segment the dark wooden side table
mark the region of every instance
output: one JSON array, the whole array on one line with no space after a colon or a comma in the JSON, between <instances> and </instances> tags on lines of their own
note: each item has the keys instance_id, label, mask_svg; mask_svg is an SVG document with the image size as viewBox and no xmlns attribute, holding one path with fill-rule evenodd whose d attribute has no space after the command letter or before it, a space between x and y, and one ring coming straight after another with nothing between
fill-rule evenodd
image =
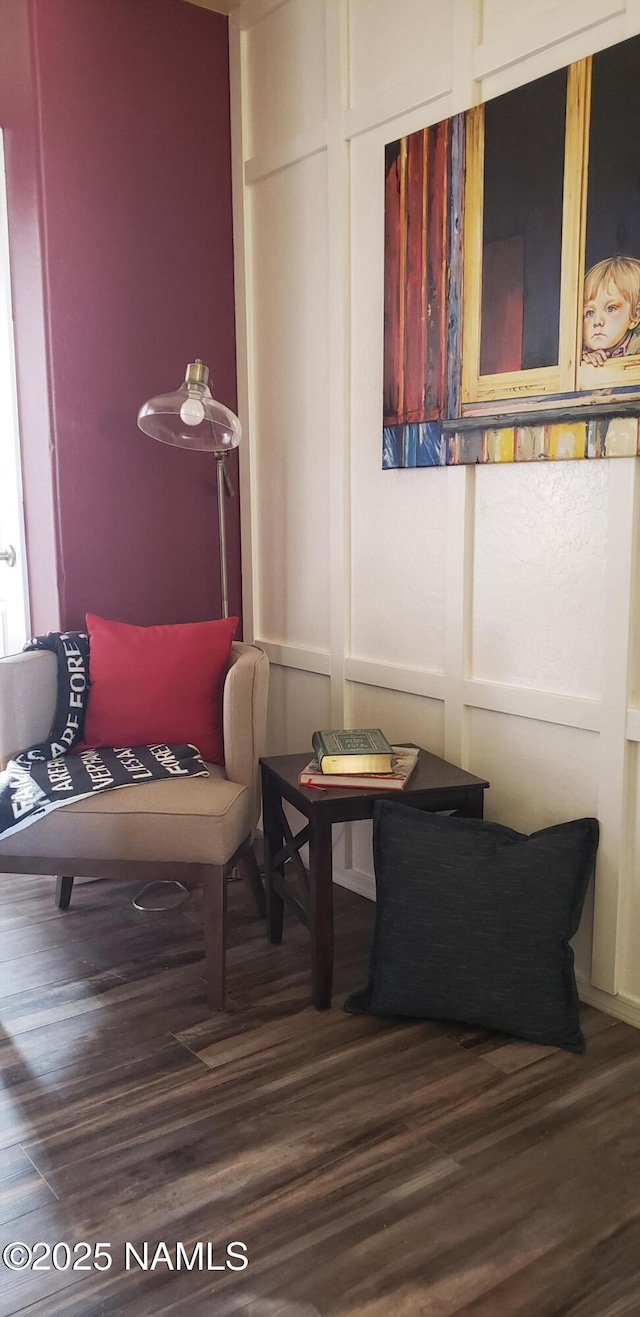
<instances>
[{"instance_id":1,"label":"dark wooden side table","mask_svg":"<svg viewBox=\"0 0 640 1317\"><path fill-rule=\"evenodd\" d=\"M309 759L309 752L260 759L262 781L268 935L273 944L282 940L284 904L294 911L310 932L313 1001L317 1009L325 1009L331 1006L333 959L332 824L371 818L376 800L391 799L428 811L455 810L464 816L481 818L483 814L483 793L489 783L421 748L417 766L405 790L389 792L379 788L305 788L298 784L298 775ZM284 811L283 801L289 801L309 822L294 836ZM309 869L305 868L299 852L309 842ZM287 878L287 867L298 879L296 893Z\"/></svg>"}]
</instances>

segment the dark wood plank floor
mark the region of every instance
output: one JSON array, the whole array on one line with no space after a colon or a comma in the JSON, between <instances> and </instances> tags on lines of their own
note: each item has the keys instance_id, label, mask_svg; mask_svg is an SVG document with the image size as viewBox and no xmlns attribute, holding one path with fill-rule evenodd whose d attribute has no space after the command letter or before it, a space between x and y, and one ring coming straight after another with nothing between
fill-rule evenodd
<instances>
[{"instance_id":1,"label":"dark wood plank floor","mask_svg":"<svg viewBox=\"0 0 640 1317\"><path fill-rule=\"evenodd\" d=\"M95 1317L101 1314L214 1314L219 1317L618 1317L640 1314L640 1032L591 1009L583 1010L588 1052L581 1058L454 1025L393 1023L348 1016L340 1009L345 994L365 980L373 907L352 894L337 891L336 1005L323 1015L310 1008L306 933L291 922L281 947L270 947L239 883L230 884L229 1012L211 1017L205 1003L197 896L179 911L144 916L131 907L132 887L96 882L77 883L68 913L53 909L53 880L0 878L0 1243L106 1242L114 1262L106 1273L0 1270L0 1315ZM173 1260L177 1243L211 1242L215 1264L224 1266L226 1243L240 1239L248 1248L246 1271L170 1271L162 1259L153 1270L124 1269L124 1244L136 1246L165 1244Z\"/></svg>"}]
</instances>

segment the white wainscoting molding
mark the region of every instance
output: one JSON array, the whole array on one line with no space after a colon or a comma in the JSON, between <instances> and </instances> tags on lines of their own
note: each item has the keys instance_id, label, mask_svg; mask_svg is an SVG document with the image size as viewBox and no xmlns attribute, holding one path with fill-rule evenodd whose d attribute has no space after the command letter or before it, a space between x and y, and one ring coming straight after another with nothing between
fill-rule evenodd
<instances>
[{"instance_id":1,"label":"white wainscoting molding","mask_svg":"<svg viewBox=\"0 0 640 1317\"><path fill-rule=\"evenodd\" d=\"M269 641L257 637L253 643L264 651L271 662L277 665L326 676L330 676L330 652L296 647L291 645Z\"/></svg>"},{"instance_id":2,"label":"white wainscoting molding","mask_svg":"<svg viewBox=\"0 0 640 1317\"><path fill-rule=\"evenodd\" d=\"M349 99L348 10L341 0L325 0L326 86L328 113L327 151L327 189L332 202L328 208L327 251L327 271L329 286L335 293L329 297L328 326L328 385L327 410L329 475L331 495L329 502L329 579L330 705L332 726L344 726L346 693L343 676L348 627L346 602L350 595L349 556L350 482L350 436L349 421L350 387L349 323L350 307L348 254L350 229L349 145L342 130L342 120Z\"/></svg>"},{"instance_id":3,"label":"white wainscoting molding","mask_svg":"<svg viewBox=\"0 0 640 1317\"><path fill-rule=\"evenodd\" d=\"M342 130L345 139L352 139L383 124L390 124L416 110L422 110L450 94L452 87L452 63L448 61L440 66L427 83L424 77L414 78L371 97L344 112L342 119Z\"/></svg>"},{"instance_id":4,"label":"white wainscoting molding","mask_svg":"<svg viewBox=\"0 0 640 1317\"><path fill-rule=\"evenodd\" d=\"M601 701L589 698L572 696L521 686L477 680L465 680L464 685L464 702L468 706L590 731L600 731Z\"/></svg>"},{"instance_id":5,"label":"white wainscoting molding","mask_svg":"<svg viewBox=\"0 0 640 1317\"><path fill-rule=\"evenodd\" d=\"M347 869L336 864L334 857L333 874L333 880L335 884L375 902L375 881L374 876L352 868Z\"/></svg>"},{"instance_id":6,"label":"white wainscoting molding","mask_svg":"<svg viewBox=\"0 0 640 1317\"><path fill-rule=\"evenodd\" d=\"M619 472L614 461L609 463L608 513L604 633L602 718L599 743L597 816L601 827L594 902L593 947L591 976L594 986L611 993L617 993L621 968L617 952L621 939L625 890L633 880L631 845L630 750L626 735L630 678L631 627L635 579L635 532L640 494L636 459L622 460Z\"/></svg>"},{"instance_id":7,"label":"white wainscoting molding","mask_svg":"<svg viewBox=\"0 0 640 1317\"><path fill-rule=\"evenodd\" d=\"M577 976L577 986L580 999L585 1003L591 1005L605 1013L620 1019L640 1029L640 998L623 993L613 996L599 989L580 976Z\"/></svg>"},{"instance_id":8,"label":"white wainscoting molding","mask_svg":"<svg viewBox=\"0 0 640 1317\"><path fill-rule=\"evenodd\" d=\"M187 0L187 2L206 9L226 15L229 15L233 10L239 6L242 0Z\"/></svg>"},{"instance_id":9,"label":"white wainscoting molding","mask_svg":"<svg viewBox=\"0 0 640 1317\"><path fill-rule=\"evenodd\" d=\"M372 660L347 656L345 660L345 680L440 700L444 700L445 690L445 673L399 665L393 665Z\"/></svg>"},{"instance_id":10,"label":"white wainscoting molding","mask_svg":"<svg viewBox=\"0 0 640 1317\"><path fill-rule=\"evenodd\" d=\"M328 136L327 122L323 121L280 143L276 144L273 148L247 160L244 167L245 182L248 186L264 179L272 174L310 157L326 149Z\"/></svg>"},{"instance_id":11,"label":"white wainscoting molding","mask_svg":"<svg viewBox=\"0 0 640 1317\"><path fill-rule=\"evenodd\" d=\"M258 552L269 553L268 537L259 537L260 488L252 476L268 449L269 436L261 422L260 351L254 330L256 183L326 150L326 212L329 218L326 249L316 255L325 267L328 292L326 397L327 459L331 493L331 528L327 558L330 610L326 649L305 647L297 636L256 640L276 666L329 677L332 723L341 725L341 711L349 708L350 682L444 701L445 756L466 767L468 711L473 708L599 733L597 813L602 822L593 939L593 984L580 984L582 998L640 1026L640 1000L615 993L619 981L639 986L630 966L621 974L625 895L634 880L629 836L635 808L628 789L630 744L640 742L640 707L629 708L630 626L637 598L633 536L640 524L640 484L633 459L611 462L607 535L607 617L605 626L601 700L473 678L471 597L473 588L475 469L450 468L446 474L447 511L444 672L403 666L349 653L352 610L351 543L351 444L359 423L351 395L353 312L353 263L358 261L358 247L351 230L351 187L363 181L350 167L350 153L362 150L362 135L369 132L372 152L380 155L380 173L371 184L372 205L381 206L383 144L640 32L640 0L562 0L531 8L520 0L492 9L481 0L441 0L452 9L452 40L436 57L424 51L424 76L401 77L403 51L390 53L390 82L350 104L350 0L245 0L230 15L235 271L238 338L238 407L246 437L240 449L244 617L245 639L269 629L260 593L271 588L264 573L256 570ZM324 2L325 49L307 53L317 85L324 79L324 94L315 100L316 121L281 119L279 132L257 153L252 145L250 114L261 115L246 89L253 27L274 18L279 53L290 30L290 62L282 61L283 77L291 68L291 105L304 106L303 70L297 61L299 36L309 11L318 33L317 13ZM345 866L337 880L369 896L373 879ZM288 388L287 364L283 361L281 379L269 379L269 388ZM490 12L507 14L505 23L482 24ZM269 111L268 77L260 92Z\"/></svg>"},{"instance_id":12,"label":"white wainscoting molding","mask_svg":"<svg viewBox=\"0 0 640 1317\"><path fill-rule=\"evenodd\" d=\"M600 732L602 702L591 698L574 696L528 687L474 679L461 679L456 685L456 700L461 698L463 707L487 710L592 732ZM344 660L344 680L439 700L447 701L448 685L443 672L386 663L366 658L347 655ZM262 648L274 664L327 676L331 673L331 651L304 648L258 638L254 642ZM627 713L627 738L632 741L640 741L640 709L629 709Z\"/></svg>"},{"instance_id":13,"label":"white wainscoting molding","mask_svg":"<svg viewBox=\"0 0 640 1317\"><path fill-rule=\"evenodd\" d=\"M500 40L478 46L474 54L473 69L475 78L479 80L489 77L512 65L520 62L591 29L625 14L626 8L625 0L592 0L587 7L582 0L572 0L562 6L531 18L525 17L522 6L513 4L513 12L517 17L516 21L500 34Z\"/></svg>"},{"instance_id":14,"label":"white wainscoting molding","mask_svg":"<svg viewBox=\"0 0 640 1317\"><path fill-rule=\"evenodd\" d=\"M288 4L291 0L242 0L241 4L234 8L232 15L233 21L237 23L240 30L245 31L250 29L276 11Z\"/></svg>"},{"instance_id":15,"label":"white wainscoting molding","mask_svg":"<svg viewBox=\"0 0 640 1317\"><path fill-rule=\"evenodd\" d=\"M626 734L628 740L634 742L640 741L640 709L635 708L631 708L627 711Z\"/></svg>"}]
</instances>

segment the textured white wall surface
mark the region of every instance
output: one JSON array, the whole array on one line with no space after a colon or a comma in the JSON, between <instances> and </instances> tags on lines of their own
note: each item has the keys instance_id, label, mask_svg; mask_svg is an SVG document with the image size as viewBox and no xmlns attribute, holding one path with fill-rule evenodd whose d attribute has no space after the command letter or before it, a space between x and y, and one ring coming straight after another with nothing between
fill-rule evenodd
<instances>
[{"instance_id":1,"label":"textured white wall surface","mask_svg":"<svg viewBox=\"0 0 640 1317\"><path fill-rule=\"evenodd\" d=\"M595 463L585 472L578 461L560 464L508 466L496 471L480 468L476 473L475 534L473 561L472 676L478 679L519 684L528 687L596 698L601 695L605 592L608 462Z\"/></svg>"},{"instance_id":2,"label":"textured white wall surface","mask_svg":"<svg viewBox=\"0 0 640 1317\"><path fill-rule=\"evenodd\" d=\"M245 633L266 649L274 663L268 739L271 753L308 749L311 731L318 726L383 726L392 739L411 739L491 780L485 815L527 832L573 817L596 815L602 835L597 871L575 945L581 993L640 1025L640 844L635 825L640 799L635 770L640 728L640 646L637 627L640 548L636 460L383 472L381 468L384 198L384 144L640 32L640 0L324 0L244 0L231 16L236 264L240 408L247 435L242 450ZM370 828L358 824L340 854L362 889L372 882Z\"/></svg>"}]
</instances>

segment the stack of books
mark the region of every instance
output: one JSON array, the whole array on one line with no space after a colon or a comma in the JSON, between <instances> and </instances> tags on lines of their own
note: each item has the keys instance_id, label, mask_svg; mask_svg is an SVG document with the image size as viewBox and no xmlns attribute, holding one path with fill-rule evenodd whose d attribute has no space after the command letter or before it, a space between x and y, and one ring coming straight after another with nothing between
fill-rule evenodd
<instances>
[{"instance_id":1,"label":"stack of books","mask_svg":"<svg viewBox=\"0 0 640 1317\"><path fill-rule=\"evenodd\" d=\"M300 772L298 779L299 785L323 789L339 787L378 788L385 791L403 790L418 762L419 751L416 747L391 744L380 729L356 729L337 731L317 731L312 734L312 745L315 756Z\"/></svg>"}]
</instances>

